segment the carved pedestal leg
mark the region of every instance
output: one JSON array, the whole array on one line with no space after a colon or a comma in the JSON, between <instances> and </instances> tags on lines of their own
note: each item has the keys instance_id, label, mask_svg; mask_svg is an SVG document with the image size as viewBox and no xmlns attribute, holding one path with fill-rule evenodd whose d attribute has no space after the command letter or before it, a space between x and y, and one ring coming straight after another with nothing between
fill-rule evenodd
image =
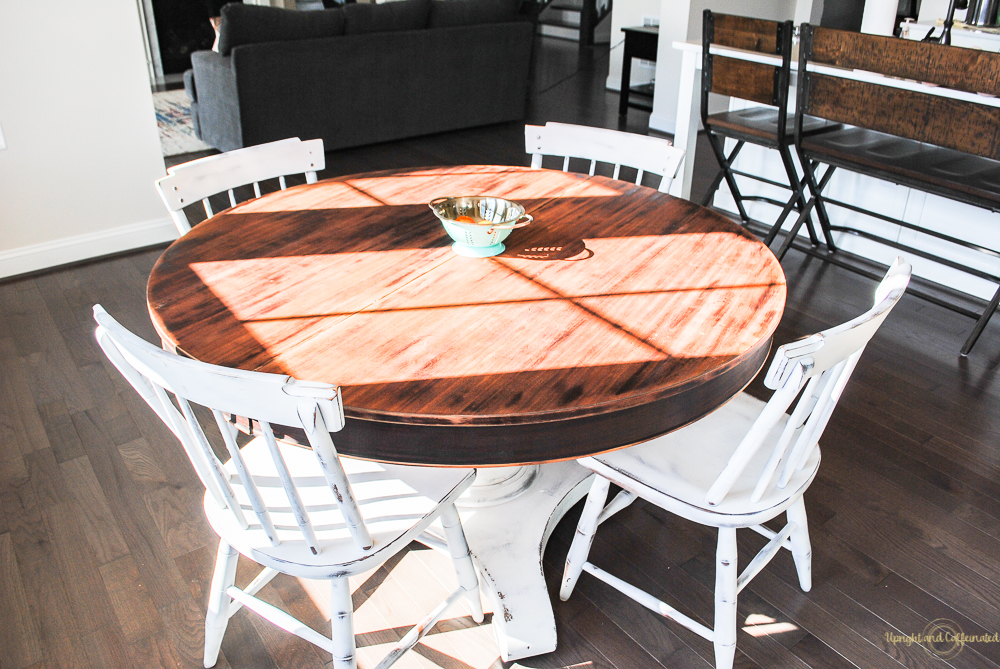
<instances>
[{"instance_id":1,"label":"carved pedestal leg","mask_svg":"<svg viewBox=\"0 0 1000 669\"><path fill-rule=\"evenodd\" d=\"M568 509L586 494L592 473L573 461L534 466L526 471L514 471L522 468L479 469L479 477L488 482L485 486L477 479L474 507L459 501L458 506L468 543L481 576L481 588L493 605L493 621L502 660L511 661L553 651L556 647L556 632L553 612L541 564L546 543L555 526ZM499 502L484 506L485 493L490 485L501 491ZM520 480L517 494L509 494L511 489L502 490L503 485Z\"/></svg>"}]
</instances>

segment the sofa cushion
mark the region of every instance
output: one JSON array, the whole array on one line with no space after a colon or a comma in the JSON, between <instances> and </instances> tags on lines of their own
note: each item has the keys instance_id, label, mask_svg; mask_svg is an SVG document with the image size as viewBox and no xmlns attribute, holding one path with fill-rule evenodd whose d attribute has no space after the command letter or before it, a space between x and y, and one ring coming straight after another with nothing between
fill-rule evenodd
<instances>
[{"instance_id":1,"label":"sofa cushion","mask_svg":"<svg viewBox=\"0 0 1000 669\"><path fill-rule=\"evenodd\" d=\"M517 20L521 0L432 0L428 27L432 28L506 22Z\"/></svg>"},{"instance_id":2,"label":"sofa cushion","mask_svg":"<svg viewBox=\"0 0 1000 669\"><path fill-rule=\"evenodd\" d=\"M430 0L402 0L383 4L361 3L345 5L343 9L346 21L345 33L349 35L367 33L414 30L426 28L430 9Z\"/></svg>"},{"instance_id":3,"label":"sofa cushion","mask_svg":"<svg viewBox=\"0 0 1000 669\"><path fill-rule=\"evenodd\" d=\"M345 17L342 8L305 12L277 8L236 3L231 3L222 7L219 41L219 53L225 56L236 46L255 43L320 38L344 35Z\"/></svg>"}]
</instances>

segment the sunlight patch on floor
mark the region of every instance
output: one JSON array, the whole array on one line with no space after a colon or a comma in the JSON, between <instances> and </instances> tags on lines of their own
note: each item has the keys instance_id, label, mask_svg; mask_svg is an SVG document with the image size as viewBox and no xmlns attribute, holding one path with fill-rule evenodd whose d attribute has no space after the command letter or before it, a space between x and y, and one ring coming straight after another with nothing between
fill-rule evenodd
<instances>
[{"instance_id":1,"label":"sunlight patch on floor","mask_svg":"<svg viewBox=\"0 0 1000 669\"><path fill-rule=\"evenodd\" d=\"M769 636L797 630L799 627L787 622L778 622L773 618L759 614L752 614L747 617L743 631L755 637Z\"/></svg>"}]
</instances>

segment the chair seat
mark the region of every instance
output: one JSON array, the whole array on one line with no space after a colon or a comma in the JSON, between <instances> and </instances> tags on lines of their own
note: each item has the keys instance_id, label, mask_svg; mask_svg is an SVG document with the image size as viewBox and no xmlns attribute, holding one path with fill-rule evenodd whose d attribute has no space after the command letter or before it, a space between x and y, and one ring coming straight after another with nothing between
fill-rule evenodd
<instances>
[{"instance_id":1,"label":"chair seat","mask_svg":"<svg viewBox=\"0 0 1000 669\"><path fill-rule=\"evenodd\" d=\"M784 416L766 439L722 503L711 507L705 501L706 494L766 404L745 393L741 394L712 414L684 428L632 447L580 460L582 464L608 479L667 510L700 523L728 527L743 527L763 522L784 511L814 478L820 462L820 448L815 448L803 468L795 472L785 489L774 486L757 502L751 502L751 495L788 417ZM774 477L778 478L782 464Z\"/></svg>"},{"instance_id":2,"label":"chair seat","mask_svg":"<svg viewBox=\"0 0 1000 669\"><path fill-rule=\"evenodd\" d=\"M389 549L401 542L408 543L437 517L439 505L452 503L474 480L474 469L436 468L382 464L339 456L374 544L368 552L360 549L349 533L336 500L320 469L312 450L278 441L279 450L307 508L321 549L317 556L312 553L296 523L263 437L257 437L240 450L274 523L281 543L272 547L250 505L245 487L241 484L231 460L225 464L236 497L249 524L249 529L240 528L231 512L219 507L207 492L203 503L209 522L222 539L258 563L298 576L310 578L330 578L332 574L353 574L373 569L396 552Z\"/></svg>"},{"instance_id":3,"label":"chair seat","mask_svg":"<svg viewBox=\"0 0 1000 669\"><path fill-rule=\"evenodd\" d=\"M873 170L912 186L989 208L1000 204L1000 162L961 152L875 131L852 127L844 128L803 139L802 146L807 155L818 157L856 171Z\"/></svg>"},{"instance_id":4,"label":"chair seat","mask_svg":"<svg viewBox=\"0 0 1000 669\"><path fill-rule=\"evenodd\" d=\"M768 144L777 145L778 110L770 107L753 107L743 110L722 112L708 115L708 124L711 130L719 135L763 141ZM822 119L806 116L803 120L803 134L823 132L840 127L838 124ZM787 134L785 140L789 145L793 140L794 116L790 114L787 118Z\"/></svg>"}]
</instances>

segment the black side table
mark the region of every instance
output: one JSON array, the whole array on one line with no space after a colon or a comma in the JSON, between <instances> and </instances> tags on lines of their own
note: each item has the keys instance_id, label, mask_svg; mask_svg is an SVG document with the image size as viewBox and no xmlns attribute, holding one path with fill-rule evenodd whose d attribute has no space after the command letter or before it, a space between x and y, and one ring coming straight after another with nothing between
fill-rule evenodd
<instances>
[{"instance_id":1,"label":"black side table","mask_svg":"<svg viewBox=\"0 0 1000 669\"><path fill-rule=\"evenodd\" d=\"M637 26L633 27L621 28L625 35L619 108L619 115L626 116L629 107L651 110L652 106L629 102L630 93L639 93L645 95L652 95L652 85L630 88L631 65L633 57L656 62L658 39L658 26Z\"/></svg>"}]
</instances>

